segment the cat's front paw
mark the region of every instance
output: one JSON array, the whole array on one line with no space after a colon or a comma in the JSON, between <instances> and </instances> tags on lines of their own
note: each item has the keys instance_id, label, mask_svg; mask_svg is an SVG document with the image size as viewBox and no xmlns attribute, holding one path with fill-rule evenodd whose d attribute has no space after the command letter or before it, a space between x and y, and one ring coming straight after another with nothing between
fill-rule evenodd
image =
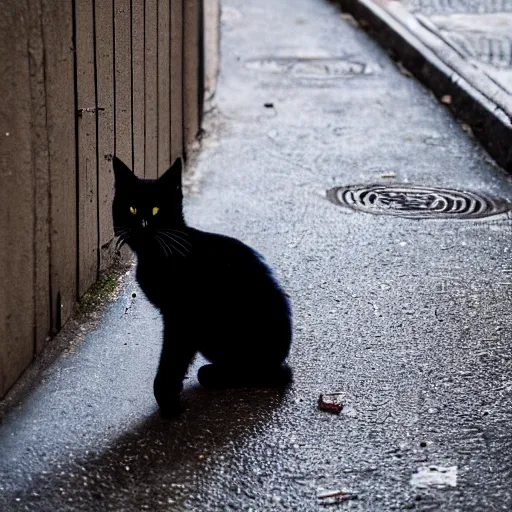
<instances>
[{"instance_id":1,"label":"cat's front paw","mask_svg":"<svg viewBox=\"0 0 512 512\"><path fill-rule=\"evenodd\" d=\"M177 397L168 399L160 402L158 402L160 413L163 418L168 419L174 418L180 415L184 408L178 396Z\"/></svg>"},{"instance_id":2,"label":"cat's front paw","mask_svg":"<svg viewBox=\"0 0 512 512\"><path fill-rule=\"evenodd\" d=\"M180 394L175 392L173 393L168 391L166 392L162 392L155 387L155 398L158 404L160 411L161 416L165 418L172 418L178 416L182 412L183 408L180 399Z\"/></svg>"},{"instance_id":3,"label":"cat's front paw","mask_svg":"<svg viewBox=\"0 0 512 512\"><path fill-rule=\"evenodd\" d=\"M154 395L159 407L162 417L167 418L172 418L177 416L182 412L183 408L180 399L180 392L175 389L170 389L169 385L165 380L161 379L157 376L154 382Z\"/></svg>"}]
</instances>

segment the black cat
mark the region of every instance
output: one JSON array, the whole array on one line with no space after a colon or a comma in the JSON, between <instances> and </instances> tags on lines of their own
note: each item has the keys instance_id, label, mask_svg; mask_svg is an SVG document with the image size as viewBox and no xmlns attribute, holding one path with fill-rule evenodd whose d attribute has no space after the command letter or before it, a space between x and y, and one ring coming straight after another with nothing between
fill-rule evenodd
<instances>
[{"instance_id":1,"label":"black cat","mask_svg":"<svg viewBox=\"0 0 512 512\"><path fill-rule=\"evenodd\" d=\"M201 385L209 388L285 386L291 379L291 371L285 362L291 343L291 311L289 302L260 255L240 241L226 236L204 232L187 226L183 217L181 179L182 161L178 158L170 169L157 180L139 179L118 158L114 156L115 194L113 205L114 230L120 245L127 244L137 255L138 262L136 276L138 283L148 298L162 313L164 325L163 346L158 370L154 383L154 394L163 416L172 416L180 411L179 395L187 368L197 351L212 363L199 368L198 378Z\"/></svg>"}]
</instances>

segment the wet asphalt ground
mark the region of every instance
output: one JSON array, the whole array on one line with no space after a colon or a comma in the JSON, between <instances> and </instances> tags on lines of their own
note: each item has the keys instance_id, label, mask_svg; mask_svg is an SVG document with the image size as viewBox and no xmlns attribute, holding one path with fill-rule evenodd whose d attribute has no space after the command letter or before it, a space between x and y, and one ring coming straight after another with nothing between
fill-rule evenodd
<instances>
[{"instance_id":1,"label":"wet asphalt ground","mask_svg":"<svg viewBox=\"0 0 512 512\"><path fill-rule=\"evenodd\" d=\"M397 510L480 512L512 509L512 277L510 217L504 215L477 220L420 220L355 212L326 200L326 189L353 184L410 184L468 190L496 197L512 198L512 184L442 106L417 82L400 73L384 52L332 5L322 0L224 0L222 22L222 71L214 111L209 115L202 152L194 172L200 192L189 197L185 214L193 226L239 237L263 253L291 297L294 309L294 343L290 361L295 373L294 385L284 392L270 390L213 392L200 389L195 376L200 360L191 368L183 395L188 408L178 420L161 420L151 390L162 335L159 315L138 292L131 273L125 277L119 297L109 305L93 328L86 327L0 424L0 511L73 511L282 511L348 510L374 512ZM318 394L338 391L345 408L339 416L317 410ZM330 491L346 492L339 501L321 497Z\"/></svg>"}]
</instances>

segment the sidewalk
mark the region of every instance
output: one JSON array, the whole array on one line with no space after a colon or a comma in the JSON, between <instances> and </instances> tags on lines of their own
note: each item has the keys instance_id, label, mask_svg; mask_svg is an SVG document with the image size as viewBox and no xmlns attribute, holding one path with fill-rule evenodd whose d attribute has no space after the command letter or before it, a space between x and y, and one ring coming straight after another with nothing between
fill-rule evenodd
<instances>
[{"instance_id":1,"label":"sidewalk","mask_svg":"<svg viewBox=\"0 0 512 512\"><path fill-rule=\"evenodd\" d=\"M195 376L200 360L190 370L183 395L188 409L175 421L160 419L151 391L162 336L159 316L135 285L132 272L125 278L118 298L111 302L95 323L59 342L69 347L0 424L0 511L142 511L248 512L344 510L374 512L399 510L475 512L512 509L512 308L511 215L498 208L512 193L512 182L423 85L399 72L394 62L363 31L344 20L336 4L322 0L224 0L222 22L222 64L215 109L208 118L203 148L193 172L197 192L187 198L186 213L190 225L239 237L264 255L293 301L294 341L290 362L296 375L292 387L283 394L271 390L210 392L200 389ZM451 218L449 198L442 218L416 220L387 213L407 214L427 202L437 209L442 193L398 192L391 185L446 188L475 194L499 215ZM319 393L339 392L345 408L339 416L317 410ZM357 188L326 195L326 191L350 185L387 187L381 194L364 196ZM347 490L341 503L332 504L325 492ZM379 216L355 210L348 196L362 203Z\"/></svg>"},{"instance_id":2,"label":"sidewalk","mask_svg":"<svg viewBox=\"0 0 512 512\"><path fill-rule=\"evenodd\" d=\"M426 27L430 27L441 38L460 53L467 61L494 81L508 96L512 98L512 2L508 0L495 1L465 2L461 1L448 4L433 2L429 4L420 0L404 0L403 5ZM512 111L508 110L507 114L512 118ZM508 108L503 104L503 110Z\"/></svg>"},{"instance_id":3,"label":"sidewalk","mask_svg":"<svg viewBox=\"0 0 512 512\"><path fill-rule=\"evenodd\" d=\"M508 0L492 1L488 0L441 2L430 0L340 0L341 6L362 23L383 46L392 51L397 60L432 90L460 118L469 125L477 137L504 169L512 171L512 3Z\"/></svg>"}]
</instances>

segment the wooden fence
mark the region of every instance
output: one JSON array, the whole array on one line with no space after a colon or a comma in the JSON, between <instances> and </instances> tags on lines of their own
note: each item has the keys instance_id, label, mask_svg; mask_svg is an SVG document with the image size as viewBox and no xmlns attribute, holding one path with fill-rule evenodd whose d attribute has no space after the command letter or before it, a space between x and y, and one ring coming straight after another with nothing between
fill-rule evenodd
<instances>
[{"instance_id":1,"label":"wooden fence","mask_svg":"<svg viewBox=\"0 0 512 512\"><path fill-rule=\"evenodd\" d=\"M140 176L155 177L166 170L196 136L200 122L203 88L203 1L197 0L3 0L0 18L0 315L0 399L45 344L61 327L71 314L77 301L110 263L112 238L111 209L113 178L110 160L115 153Z\"/></svg>"}]
</instances>

